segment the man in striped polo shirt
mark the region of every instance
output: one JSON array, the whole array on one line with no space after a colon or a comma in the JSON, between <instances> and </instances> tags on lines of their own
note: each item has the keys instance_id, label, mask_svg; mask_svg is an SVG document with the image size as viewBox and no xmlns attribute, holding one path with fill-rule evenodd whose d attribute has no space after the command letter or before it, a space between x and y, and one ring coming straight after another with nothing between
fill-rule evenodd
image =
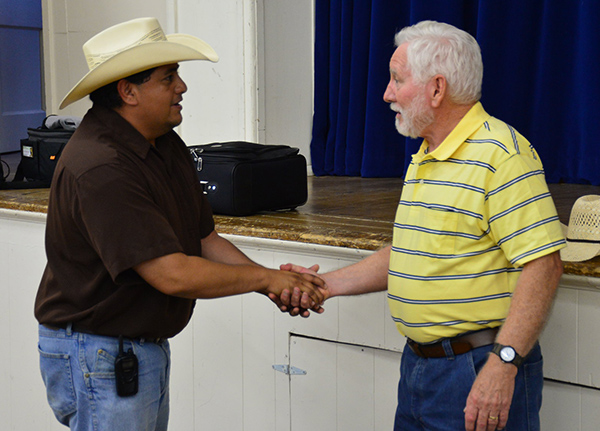
<instances>
[{"instance_id":1,"label":"man in striped polo shirt","mask_svg":"<svg viewBox=\"0 0 600 431\"><path fill-rule=\"evenodd\" d=\"M393 244L354 265L322 275L328 286L327 296L363 294L387 289L391 314L401 334L408 338L402 359L395 430L538 430L543 379L541 351L537 341L547 317L563 270L558 250L566 246L552 198L549 194L539 156L529 142L512 127L486 113L480 102L483 69L480 50L474 37L448 24L426 21L401 30L395 38L397 48L390 61L390 81L383 97L395 112L398 132L406 136L425 138L408 169L394 225ZM299 296L298 292L282 300L290 306L297 305ZM306 269L289 265L286 269L302 271Z\"/></svg>"}]
</instances>

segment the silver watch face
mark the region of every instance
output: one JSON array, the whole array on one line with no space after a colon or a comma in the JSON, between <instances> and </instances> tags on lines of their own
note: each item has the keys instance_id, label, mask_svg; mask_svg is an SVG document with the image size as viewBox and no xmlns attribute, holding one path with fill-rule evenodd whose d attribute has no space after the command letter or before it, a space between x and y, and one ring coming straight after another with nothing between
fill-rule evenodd
<instances>
[{"instance_id":1,"label":"silver watch face","mask_svg":"<svg viewBox=\"0 0 600 431\"><path fill-rule=\"evenodd\" d=\"M508 347L503 347L500 351L500 356L503 361L508 362L512 362L514 359L516 354L514 349L510 347L506 346Z\"/></svg>"}]
</instances>

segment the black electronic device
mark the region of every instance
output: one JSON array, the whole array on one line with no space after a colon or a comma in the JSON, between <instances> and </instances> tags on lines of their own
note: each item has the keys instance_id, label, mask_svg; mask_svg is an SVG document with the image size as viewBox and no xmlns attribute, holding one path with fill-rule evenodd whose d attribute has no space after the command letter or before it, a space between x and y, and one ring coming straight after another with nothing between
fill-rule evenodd
<instances>
[{"instance_id":1,"label":"black electronic device","mask_svg":"<svg viewBox=\"0 0 600 431\"><path fill-rule=\"evenodd\" d=\"M138 360L131 348L125 353L123 349L123 337L119 337L119 353L115 361L115 373L117 394L122 397L134 396L138 391Z\"/></svg>"}]
</instances>

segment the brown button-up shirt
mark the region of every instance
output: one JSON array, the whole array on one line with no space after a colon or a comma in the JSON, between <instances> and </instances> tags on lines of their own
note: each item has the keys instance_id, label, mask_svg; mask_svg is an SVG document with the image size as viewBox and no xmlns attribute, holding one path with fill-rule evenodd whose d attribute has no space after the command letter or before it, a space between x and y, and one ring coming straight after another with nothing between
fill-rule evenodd
<instances>
[{"instance_id":1,"label":"brown button-up shirt","mask_svg":"<svg viewBox=\"0 0 600 431\"><path fill-rule=\"evenodd\" d=\"M174 336L184 328L191 317L194 301L165 295L148 284L131 267L150 259L177 252L201 257L201 240L214 230L212 212L199 184L188 149L175 132L170 132L157 139L154 147L124 119L114 111L94 106L86 115L64 150L57 165L50 192L46 232L46 250L48 261L35 302L35 315L40 323L62 327L69 323L98 335L157 338Z\"/></svg>"}]
</instances>

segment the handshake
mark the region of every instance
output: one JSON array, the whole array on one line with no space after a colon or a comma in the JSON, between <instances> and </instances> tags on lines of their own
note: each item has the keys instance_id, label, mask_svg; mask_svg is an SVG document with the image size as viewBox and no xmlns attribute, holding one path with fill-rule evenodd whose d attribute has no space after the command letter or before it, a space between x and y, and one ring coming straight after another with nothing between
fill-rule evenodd
<instances>
[{"instance_id":1,"label":"handshake","mask_svg":"<svg viewBox=\"0 0 600 431\"><path fill-rule=\"evenodd\" d=\"M325 300L329 298L331 294L323 277L318 275L319 265L314 265L308 268L288 263L280 266L280 271L276 271L284 278L291 278L291 282L271 284L265 292L268 296L279 308L282 312L286 312L293 316L299 315L303 317L308 317L311 310L317 313L322 313L324 310L322 306Z\"/></svg>"}]
</instances>

